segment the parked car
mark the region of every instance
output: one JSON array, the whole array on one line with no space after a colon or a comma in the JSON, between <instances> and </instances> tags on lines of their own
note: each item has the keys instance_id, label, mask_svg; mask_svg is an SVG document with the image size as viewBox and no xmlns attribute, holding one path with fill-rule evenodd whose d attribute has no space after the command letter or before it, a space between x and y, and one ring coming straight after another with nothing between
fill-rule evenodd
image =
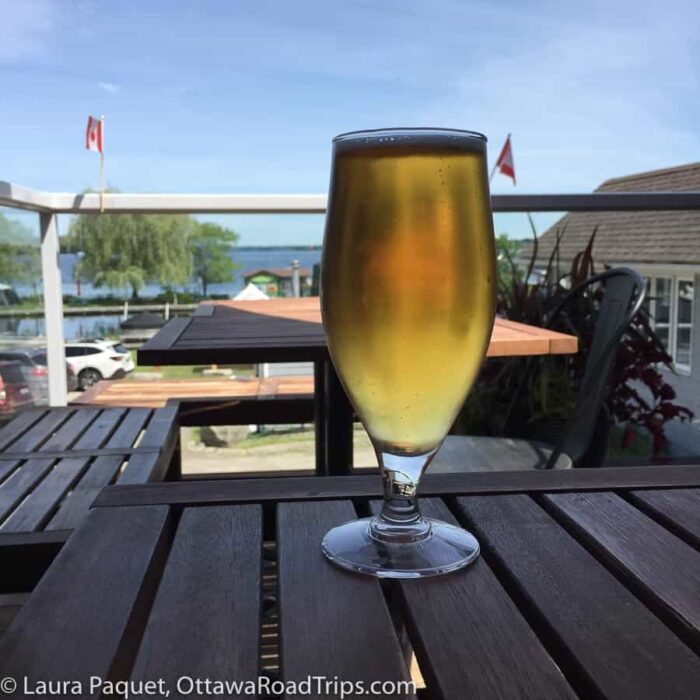
<instances>
[{"instance_id":1,"label":"parked car","mask_svg":"<svg viewBox=\"0 0 700 700\"><path fill-rule=\"evenodd\" d=\"M21 363L17 361L0 361L0 422L4 422L13 417L16 412L35 405L30 388L26 380Z\"/></svg>"},{"instance_id":2,"label":"parked car","mask_svg":"<svg viewBox=\"0 0 700 700\"><path fill-rule=\"evenodd\" d=\"M38 404L48 404L49 399L48 390L48 371L46 350L39 348L17 348L13 349L0 351L0 361L15 361L20 363L25 379L29 386L34 401ZM70 393L78 388L78 381L73 366L67 361L67 389Z\"/></svg>"},{"instance_id":3,"label":"parked car","mask_svg":"<svg viewBox=\"0 0 700 700\"><path fill-rule=\"evenodd\" d=\"M135 365L129 351L119 342L100 339L94 339L66 344L66 358L73 366L77 376L79 388L84 390L103 379L115 379L122 378L134 370Z\"/></svg>"}]
</instances>

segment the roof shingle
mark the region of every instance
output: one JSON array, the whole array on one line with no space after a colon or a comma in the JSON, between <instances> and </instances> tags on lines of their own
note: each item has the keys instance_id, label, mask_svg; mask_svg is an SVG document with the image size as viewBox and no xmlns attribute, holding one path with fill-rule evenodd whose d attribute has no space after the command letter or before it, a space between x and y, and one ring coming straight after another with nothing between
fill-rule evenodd
<instances>
[{"instance_id":1,"label":"roof shingle","mask_svg":"<svg viewBox=\"0 0 700 700\"><path fill-rule=\"evenodd\" d=\"M700 211L647 211L641 212L614 211L610 212L575 212L567 214L540 236L538 244L538 260L547 259L553 250L557 230L567 226L560 244L560 258L569 261L586 246L595 227L599 226L593 250L594 260L599 263L665 263L700 264ZM700 191L700 162L686 165L605 180L595 192L645 192ZM520 258L528 260L532 252L532 242L523 246Z\"/></svg>"}]
</instances>

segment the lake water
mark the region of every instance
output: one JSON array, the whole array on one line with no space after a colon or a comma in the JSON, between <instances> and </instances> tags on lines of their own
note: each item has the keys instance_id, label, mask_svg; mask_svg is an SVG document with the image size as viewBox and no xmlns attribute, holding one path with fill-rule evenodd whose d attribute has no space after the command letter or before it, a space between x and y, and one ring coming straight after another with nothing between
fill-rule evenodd
<instances>
[{"instance_id":1,"label":"lake water","mask_svg":"<svg viewBox=\"0 0 700 700\"><path fill-rule=\"evenodd\" d=\"M301 267L309 267L320 262L321 249L302 250L282 248L276 248L265 250L232 249L231 258L241 266L232 282L221 284L211 284L207 293L233 296L243 289L245 272L259 268L270 267L278 268L291 266L292 260L298 260ZM64 295L77 295L77 288L74 278L74 271L77 259L77 254L60 254L60 261ZM94 288L91 284L81 283L81 297L88 298L112 294L123 299L130 296L130 290L110 290L106 288ZM158 295L163 289L159 285L147 285L138 293L142 296L151 297ZM181 289L192 291L201 291L197 283L193 282Z\"/></svg>"},{"instance_id":2,"label":"lake water","mask_svg":"<svg viewBox=\"0 0 700 700\"><path fill-rule=\"evenodd\" d=\"M273 268L290 267L293 260L298 260L301 267L309 267L320 262L321 249L304 250L280 248L265 250L233 250L231 257L241 266L232 282L224 284L212 284L207 291L211 294L233 296L244 288L244 272L260 268ZM64 332L66 340L119 334L120 328L121 314L113 315L73 316L64 316ZM45 335L44 318L23 318L21 319L0 319L0 336L6 335L28 339ZM76 254L60 254L63 295L77 295L77 288L74 278L74 271L77 258ZM81 297L87 299L111 294L121 300L129 298L130 290L110 290L106 288L96 288L87 283L81 283ZM140 291L140 295L146 297L156 296L164 290L158 285L148 285ZM197 283L193 283L180 289L191 291L199 291ZM31 294L33 290L16 287L19 294Z\"/></svg>"},{"instance_id":3,"label":"lake water","mask_svg":"<svg viewBox=\"0 0 700 700\"><path fill-rule=\"evenodd\" d=\"M121 315L88 315L84 316L64 316L64 335L67 340L75 340L83 338L98 337L120 334L120 327ZM43 317L30 318L0 318L0 337L5 336L16 337L29 340L38 337L45 336L45 325Z\"/></svg>"}]
</instances>

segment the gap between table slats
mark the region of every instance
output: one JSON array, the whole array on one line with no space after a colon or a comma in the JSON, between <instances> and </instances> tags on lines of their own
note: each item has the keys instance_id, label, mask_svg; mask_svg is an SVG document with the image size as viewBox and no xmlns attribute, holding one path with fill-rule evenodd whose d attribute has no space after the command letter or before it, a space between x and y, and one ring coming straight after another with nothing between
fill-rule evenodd
<instances>
[{"instance_id":1,"label":"gap between table slats","mask_svg":"<svg viewBox=\"0 0 700 700\"><path fill-rule=\"evenodd\" d=\"M676 535L696 548L700 550L700 489L634 491L621 492L620 495L652 518L656 520Z\"/></svg>"}]
</instances>

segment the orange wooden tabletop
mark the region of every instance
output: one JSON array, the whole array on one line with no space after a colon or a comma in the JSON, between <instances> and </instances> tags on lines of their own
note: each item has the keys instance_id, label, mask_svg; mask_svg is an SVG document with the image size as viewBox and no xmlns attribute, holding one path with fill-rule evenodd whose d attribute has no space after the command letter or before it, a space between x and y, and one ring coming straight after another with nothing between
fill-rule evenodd
<instances>
[{"instance_id":1,"label":"orange wooden tabletop","mask_svg":"<svg viewBox=\"0 0 700 700\"><path fill-rule=\"evenodd\" d=\"M503 319L497 317L487 353L488 357L525 356L555 354L572 354L578 351L578 339L573 336ZM207 308L212 305L218 310L229 309L246 312L252 315L303 321L309 323L321 324L319 297L304 297L302 298L276 298L267 300L245 301L227 301L205 302L200 306L195 316L212 314L212 310Z\"/></svg>"}]
</instances>

